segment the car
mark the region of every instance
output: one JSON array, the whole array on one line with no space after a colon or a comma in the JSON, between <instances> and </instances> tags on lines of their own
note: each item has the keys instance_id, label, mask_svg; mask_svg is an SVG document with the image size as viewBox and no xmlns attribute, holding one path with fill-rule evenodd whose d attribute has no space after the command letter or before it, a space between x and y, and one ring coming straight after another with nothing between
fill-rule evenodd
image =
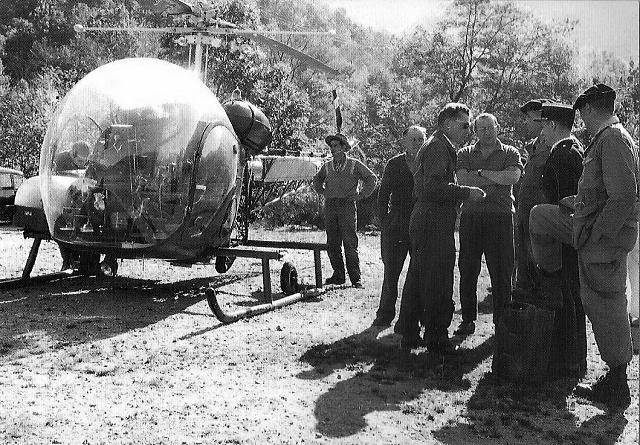
<instances>
[{"instance_id":1,"label":"car","mask_svg":"<svg viewBox=\"0 0 640 445\"><path fill-rule=\"evenodd\" d=\"M0 167L0 221L5 222L9 222L13 219L14 203L17 189L24 182L24 175L21 171L9 168Z\"/></svg>"}]
</instances>

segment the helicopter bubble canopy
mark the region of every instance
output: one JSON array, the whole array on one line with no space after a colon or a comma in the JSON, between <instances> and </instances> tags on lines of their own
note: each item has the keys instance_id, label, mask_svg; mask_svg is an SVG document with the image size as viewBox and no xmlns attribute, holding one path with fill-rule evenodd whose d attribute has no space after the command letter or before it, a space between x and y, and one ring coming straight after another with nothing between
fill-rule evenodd
<instances>
[{"instance_id":1,"label":"helicopter bubble canopy","mask_svg":"<svg viewBox=\"0 0 640 445\"><path fill-rule=\"evenodd\" d=\"M70 91L57 108L49 125L43 144L40 162L41 192L50 233L57 241L80 245L101 245L105 247L146 246L162 243L172 237L196 238L229 198L238 176L239 145L228 118L216 97L194 74L176 65L156 59L132 58L109 63L91 72Z\"/></svg>"}]
</instances>

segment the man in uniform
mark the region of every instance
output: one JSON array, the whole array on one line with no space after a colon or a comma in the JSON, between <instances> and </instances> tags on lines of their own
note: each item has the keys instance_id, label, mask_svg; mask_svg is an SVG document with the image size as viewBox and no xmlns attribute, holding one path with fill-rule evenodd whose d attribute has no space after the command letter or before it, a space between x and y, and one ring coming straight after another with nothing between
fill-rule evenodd
<instances>
[{"instance_id":1,"label":"man in uniform","mask_svg":"<svg viewBox=\"0 0 640 445\"><path fill-rule=\"evenodd\" d=\"M356 201L363 199L369 196L375 188L377 179L376 175L359 160L346 156L346 152L351 148L347 139L342 133L326 136L325 141L330 147L332 154L332 159L323 165L313 179L313 186L317 193L324 195L325 199L324 213L325 217L325 228L327 235L327 253L333 269L333 275L326 280L326 284L345 284L345 266L342 256L342 245L344 245L346 268L352 285L357 288L363 287L359 262L358 250ZM363 187L358 190L360 181Z\"/></svg>"},{"instance_id":2,"label":"man in uniform","mask_svg":"<svg viewBox=\"0 0 640 445\"><path fill-rule=\"evenodd\" d=\"M547 202L542 191L542 170L548 158L550 151L550 147L544 140L539 137L543 124L539 121L544 102L550 102L546 99L533 99L519 107L525 118L525 136L531 140L525 147L527 154L527 159L521 179L517 188L513 194L517 193L517 204L515 229L516 279L513 291L514 297L522 297L529 298L538 285L538 279L535 264L532 260L529 233L529 217L530 211L535 205Z\"/></svg>"},{"instance_id":3,"label":"man in uniform","mask_svg":"<svg viewBox=\"0 0 640 445\"><path fill-rule=\"evenodd\" d=\"M474 126L478 140L476 144L464 147L458 153L456 172L459 183L463 185L480 187L486 192L486 198L479 202L465 202L462 206L459 234L460 240L460 249L458 263L460 274L460 298L462 310L462 321L455 333L459 335L468 335L474 333L477 314L477 282L481 267L481 260L484 253L491 280L494 322L495 324L511 298L511 280L514 258L513 229L514 198L512 192L512 185L518 182L523 167L521 162L520 155L516 148L502 143L498 138L498 125L496 117L489 113L481 113L475 120Z\"/></svg>"},{"instance_id":4,"label":"man in uniform","mask_svg":"<svg viewBox=\"0 0 640 445\"><path fill-rule=\"evenodd\" d=\"M572 244L577 249L581 297L585 312L591 323L600 354L609 367L608 373L590 386L579 385L575 390L576 395L604 404L612 411L625 408L631 402L626 372L627 365L632 357L630 330L625 291L626 285L626 257L636 242L638 229L639 183L638 148L614 114L615 91L603 84L597 84L587 89L576 99L573 108L579 112L592 139L586 150L576 198L570 203L566 197L559 205L545 204L533 207L530 217L530 232L534 257L541 271L541 290L548 300L556 300L562 297L560 286L561 243Z\"/></svg>"},{"instance_id":5,"label":"man in uniform","mask_svg":"<svg viewBox=\"0 0 640 445\"><path fill-rule=\"evenodd\" d=\"M399 317L394 330L403 337L401 344L403 350L408 351L422 343L419 334L419 320L426 315L425 336L430 353L446 353L453 350L447 332L452 319L454 307L453 298L453 270L455 263L455 249L454 232L459 202L463 200L481 200L485 195L481 188L457 185L455 174L456 156L456 147L464 143L470 136L470 111L465 104L451 103L444 106L438 117L438 128L418 152L416 170L414 174L414 196L416 200L410 217L410 263L404 287Z\"/></svg>"},{"instance_id":6,"label":"man in uniform","mask_svg":"<svg viewBox=\"0 0 640 445\"><path fill-rule=\"evenodd\" d=\"M582 172L582 146L579 141L571 136L575 115L575 110L569 105L548 102L543 105L540 120L542 127L539 138L547 145L551 147L546 162L543 166L542 175L542 187L546 203L558 204L561 199L577 194L577 185Z\"/></svg>"},{"instance_id":7,"label":"man in uniform","mask_svg":"<svg viewBox=\"0 0 640 445\"><path fill-rule=\"evenodd\" d=\"M377 204L381 226L381 255L384 266L384 274L380 302L373 325L381 327L389 326L395 317L395 308L398 295L398 282L409 248L409 221L413 205L413 174L416 165L415 158L419 149L424 143L426 139L426 128L414 125L404 131L402 141L403 152L389 159L385 167L379 191Z\"/></svg>"}]
</instances>

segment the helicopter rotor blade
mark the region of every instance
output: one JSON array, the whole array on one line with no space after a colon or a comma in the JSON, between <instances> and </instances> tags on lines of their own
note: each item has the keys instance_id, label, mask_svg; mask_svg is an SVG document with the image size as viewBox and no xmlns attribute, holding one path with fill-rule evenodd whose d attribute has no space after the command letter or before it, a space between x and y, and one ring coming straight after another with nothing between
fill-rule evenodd
<instances>
[{"instance_id":1,"label":"helicopter rotor blade","mask_svg":"<svg viewBox=\"0 0 640 445\"><path fill-rule=\"evenodd\" d=\"M327 65L311 56L281 42L261 34L255 32L251 37L258 42L274 48L284 53L301 61L309 66L321 71L323 71L331 75L337 75L339 71Z\"/></svg>"},{"instance_id":2,"label":"helicopter rotor blade","mask_svg":"<svg viewBox=\"0 0 640 445\"><path fill-rule=\"evenodd\" d=\"M79 24L74 25L74 29L77 33L81 33L89 31L105 31L128 32L138 32L161 33L188 34L194 34L194 28L178 27L161 27L157 28L145 27L114 27L92 26L86 26Z\"/></svg>"}]
</instances>

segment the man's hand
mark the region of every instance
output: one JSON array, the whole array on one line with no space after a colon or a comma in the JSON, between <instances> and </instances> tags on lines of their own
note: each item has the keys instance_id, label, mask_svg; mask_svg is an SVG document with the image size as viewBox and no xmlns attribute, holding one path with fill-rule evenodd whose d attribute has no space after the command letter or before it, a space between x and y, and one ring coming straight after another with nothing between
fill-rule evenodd
<instances>
[{"instance_id":1,"label":"man's hand","mask_svg":"<svg viewBox=\"0 0 640 445\"><path fill-rule=\"evenodd\" d=\"M478 201L485 198L486 197L486 193L481 188L477 187L470 187L470 193L468 199L468 200L473 201Z\"/></svg>"}]
</instances>

